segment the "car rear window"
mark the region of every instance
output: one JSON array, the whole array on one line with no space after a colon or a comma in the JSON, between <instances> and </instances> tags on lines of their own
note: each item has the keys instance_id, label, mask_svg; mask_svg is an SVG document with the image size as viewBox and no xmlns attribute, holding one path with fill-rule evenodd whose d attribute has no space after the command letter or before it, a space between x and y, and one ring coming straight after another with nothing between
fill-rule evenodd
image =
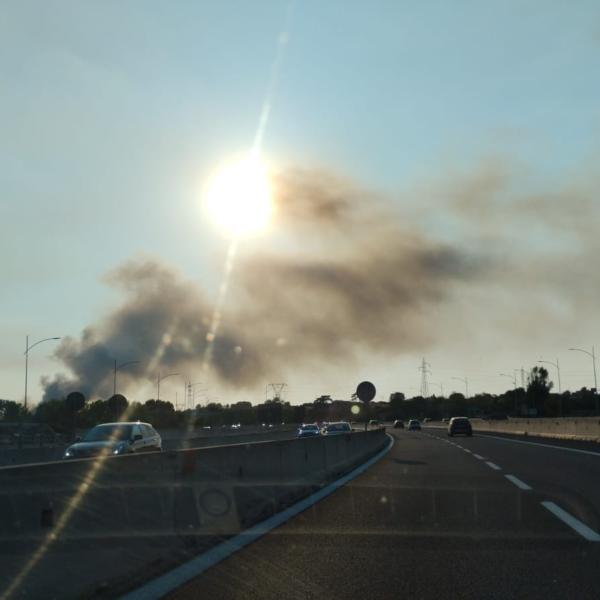
<instances>
[{"instance_id":1,"label":"car rear window","mask_svg":"<svg viewBox=\"0 0 600 600\"><path fill-rule=\"evenodd\" d=\"M327 427L328 432L329 431L350 431L350 426L346 423L340 423L338 424L332 424Z\"/></svg>"}]
</instances>

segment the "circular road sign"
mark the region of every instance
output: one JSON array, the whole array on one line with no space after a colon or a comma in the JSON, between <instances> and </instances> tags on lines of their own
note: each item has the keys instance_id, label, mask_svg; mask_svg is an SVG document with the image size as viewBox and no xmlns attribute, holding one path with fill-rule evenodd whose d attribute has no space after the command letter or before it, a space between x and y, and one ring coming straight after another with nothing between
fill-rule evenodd
<instances>
[{"instance_id":1,"label":"circular road sign","mask_svg":"<svg viewBox=\"0 0 600 600\"><path fill-rule=\"evenodd\" d=\"M362 381L357 387L356 392L356 396L362 401L366 403L370 402L374 398L376 394L376 389L373 383L369 381Z\"/></svg>"}]
</instances>

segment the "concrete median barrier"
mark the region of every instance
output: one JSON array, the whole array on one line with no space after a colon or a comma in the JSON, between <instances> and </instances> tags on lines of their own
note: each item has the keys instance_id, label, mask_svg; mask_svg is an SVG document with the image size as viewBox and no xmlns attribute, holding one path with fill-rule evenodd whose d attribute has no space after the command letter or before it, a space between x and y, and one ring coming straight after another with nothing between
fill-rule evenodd
<instances>
[{"instance_id":1,"label":"concrete median barrier","mask_svg":"<svg viewBox=\"0 0 600 600\"><path fill-rule=\"evenodd\" d=\"M169 438L163 440L163 449L168 450L174 450L192 448L204 448L219 445L243 443L252 443L262 441L287 440L295 438L296 433L296 429L267 430L263 430L246 432L241 431L224 433L217 432L207 435L199 435L195 432L188 434L181 431L179 437L170 436Z\"/></svg>"},{"instance_id":2,"label":"concrete median barrier","mask_svg":"<svg viewBox=\"0 0 600 600\"><path fill-rule=\"evenodd\" d=\"M275 429L253 428L249 431L240 430L223 432L219 429L212 432L200 432L196 430L189 432L168 430L163 438L163 450L178 450L190 448L202 448L226 444L245 443L253 443L261 441L283 440L295 438L296 429L288 427L282 428ZM6 466L30 464L57 461L62 459L68 444L58 444L51 446L12 448L0 447L0 467Z\"/></svg>"},{"instance_id":3,"label":"concrete median barrier","mask_svg":"<svg viewBox=\"0 0 600 600\"><path fill-rule=\"evenodd\" d=\"M388 443L384 431L368 431L335 436L236 444L135 455L111 457L104 460L86 459L0 468L0 578L11 597L112 598L233 536L295 503L374 455Z\"/></svg>"},{"instance_id":4,"label":"concrete median barrier","mask_svg":"<svg viewBox=\"0 0 600 600\"><path fill-rule=\"evenodd\" d=\"M386 440L384 431L371 431L337 436L231 445L109 458L102 460L75 460L0 469L0 540L42 539L51 533L58 539L72 539L135 535L226 535L238 532L243 528L277 511L339 476L381 449Z\"/></svg>"},{"instance_id":5,"label":"concrete median barrier","mask_svg":"<svg viewBox=\"0 0 600 600\"><path fill-rule=\"evenodd\" d=\"M475 431L504 433L522 435L528 435L560 439L565 439L600 442L600 417L582 417L580 418L546 418L524 419L494 420L472 419L472 424Z\"/></svg>"}]
</instances>

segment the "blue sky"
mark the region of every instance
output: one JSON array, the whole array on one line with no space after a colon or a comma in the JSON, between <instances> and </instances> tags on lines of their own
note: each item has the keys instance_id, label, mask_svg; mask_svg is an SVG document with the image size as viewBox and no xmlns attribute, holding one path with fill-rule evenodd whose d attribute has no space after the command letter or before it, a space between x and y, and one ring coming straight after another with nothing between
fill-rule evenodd
<instances>
[{"instance_id":1,"label":"blue sky","mask_svg":"<svg viewBox=\"0 0 600 600\"><path fill-rule=\"evenodd\" d=\"M224 237L205 221L199 208L199 189L220 160L251 146L288 3L262 0L257 2L43 2L7 1L0 10L0 224L2 335L0 341L0 397L21 398L24 336L77 335L88 324L101 318L119 299L102 281L104 274L132 256L152 255L176 266L214 295L225 250ZM558 187L597 164L600 109L600 6L595 2L297 2L293 6L289 39L264 144L265 153L276 168L298 165L330 169L384 195L400 210L418 210L424 197L413 190L444 188L445 178L467 173L491 157L524 168L511 185L519 191ZM36 349L31 378L33 396L40 395L39 376L61 370L47 346ZM448 372L479 370L480 350L446 360ZM570 356L574 385L586 385L587 367ZM394 358L397 371L414 378L413 355ZM568 344L593 344L599 322L592 321L592 330ZM441 341L430 349L438 364L444 363L448 345ZM525 350L512 363L518 366L532 354ZM389 371L382 365L365 369L366 374ZM553 355L564 350L562 340L548 350ZM331 388L344 376L330 375ZM496 380L480 387L500 386Z\"/></svg>"}]
</instances>

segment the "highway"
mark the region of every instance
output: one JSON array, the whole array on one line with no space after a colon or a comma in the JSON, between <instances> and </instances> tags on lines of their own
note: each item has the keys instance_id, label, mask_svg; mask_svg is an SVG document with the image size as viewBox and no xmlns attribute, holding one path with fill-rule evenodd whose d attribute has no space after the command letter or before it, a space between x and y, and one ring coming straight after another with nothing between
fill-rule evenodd
<instances>
[{"instance_id":1,"label":"highway","mask_svg":"<svg viewBox=\"0 0 600 600\"><path fill-rule=\"evenodd\" d=\"M599 598L600 587L600 451L578 451L580 445L563 442L556 449L550 440L525 444L526 440L483 435L449 438L442 429L426 429L421 432L389 430L395 442L390 452L370 469L311 508L171 593L170 600L198 598L397 598L406 595L419 598Z\"/></svg>"}]
</instances>

